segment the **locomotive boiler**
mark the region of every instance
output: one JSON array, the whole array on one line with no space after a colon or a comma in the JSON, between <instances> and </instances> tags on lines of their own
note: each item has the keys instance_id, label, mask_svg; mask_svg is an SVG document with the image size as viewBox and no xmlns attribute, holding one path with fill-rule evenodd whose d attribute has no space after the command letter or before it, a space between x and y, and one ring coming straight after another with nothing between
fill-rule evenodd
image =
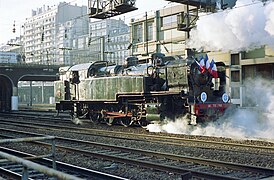
<instances>
[{"instance_id":1,"label":"locomotive boiler","mask_svg":"<svg viewBox=\"0 0 274 180\"><path fill-rule=\"evenodd\" d=\"M194 124L204 122L215 119L222 115L229 105L229 98L226 92L226 86L225 64L221 62L216 63L216 68L217 78L207 70L202 72L200 63L193 57L189 57L185 59L177 57L166 56L160 53L155 53L148 59L141 61L134 57L127 58L124 65L115 65L105 61L99 61L88 63L74 65L70 67L61 67L59 74L60 80L56 81L54 85L55 90L56 108L57 111L69 111L73 121L77 123L82 118L87 118L93 121L105 123L109 125L119 123L127 127L133 124L138 124L145 126L150 123L159 122L166 118L171 119L181 116L187 115L190 124Z\"/></svg>"}]
</instances>

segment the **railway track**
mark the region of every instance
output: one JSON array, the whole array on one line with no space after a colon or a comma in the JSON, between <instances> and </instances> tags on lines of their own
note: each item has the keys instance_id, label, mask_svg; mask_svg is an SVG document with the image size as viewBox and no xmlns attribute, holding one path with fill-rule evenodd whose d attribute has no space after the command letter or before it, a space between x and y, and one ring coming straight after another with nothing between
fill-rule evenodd
<instances>
[{"instance_id":1,"label":"railway track","mask_svg":"<svg viewBox=\"0 0 274 180\"><path fill-rule=\"evenodd\" d=\"M84 154L87 156L92 156L120 162L125 163L141 165L146 167L175 173L184 174L190 172L196 177L200 177L214 179L236 179L231 177L207 173L196 171L190 169L197 168L202 168L202 167L195 163L199 163L203 165L203 169L204 168L209 168L204 165L216 165L228 168L233 166L233 170L234 169L238 171L242 170L244 174L248 171L253 171L257 173L263 172L267 175L273 171L266 172L266 169L250 167L239 165L235 165L219 162L214 162L197 158L193 158L187 157L177 156L169 154L158 153L147 151L139 150L128 148L116 146L112 146L104 144L92 143L73 139L63 138L56 138L56 140L67 141L67 146L62 145L56 147L62 150ZM183 166L188 166L188 168L183 168L177 167L180 160L180 166L182 166L181 162L186 161L186 164L183 164ZM100 147L100 149L92 149L87 148L87 144L93 146ZM176 164L172 166L165 163L167 159L176 161L172 163L169 160L169 164ZM79 148L72 148L76 146ZM29 135L35 135L34 133ZM83 145L79 145L80 142ZM82 150L86 148L88 150ZM144 159L150 159L148 161ZM160 163L162 165L156 165ZM237 173L239 177L239 172L237 172ZM14 134L16 131L13 131ZM161 160L158 159L161 158Z\"/></svg>"},{"instance_id":2,"label":"railway track","mask_svg":"<svg viewBox=\"0 0 274 180\"><path fill-rule=\"evenodd\" d=\"M187 175L191 174L193 176L197 178L222 179L238 179L255 177L258 178L262 178L272 176L274 175L274 169L251 166L240 164L209 160L200 158L196 158L156 152L135 149L92 142L85 141L81 141L77 139L71 139L67 138L57 137L56 139L57 143L62 145L57 145L57 149L73 153L77 153L82 154L89 157L90 156L101 158L117 162L124 163L141 166L149 168L153 168L158 170ZM13 130L9 130L14 134L18 133L20 134L24 133L25 135L34 136L39 136L42 134L27 133ZM44 143L39 145L45 145ZM218 174L215 172L218 171Z\"/></svg>"},{"instance_id":3,"label":"railway track","mask_svg":"<svg viewBox=\"0 0 274 180\"><path fill-rule=\"evenodd\" d=\"M196 158L168 153L158 152L121 146L117 146L100 143L91 143L88 141L62 137L58 137L58 141L60 145L59 149L64 151L81 154L87 157L97 157L115 162L131 164L179 174L183 176L190 176L201 178L206 177L210 179L240 179L245 178L254 179L258 179L266 177L273 176L273 169L258 167L250 165L246 165L239 163L223 162L216 160L208 160L204 158ZM269 161L273 161L274 148L272 143L268 146L226 142L212 141L197 139L193 139L178 137L170 137L159 135L130 133L126 132L119 132L87 128L79 128L79 126L69 126L71 122L63 119L61 123L58 119L53 120L42 119L35 117L30 120L26 120L18 122L18 120L6 119L7 118L1 120L1 125L27 128L30 132L31 129L36 131L47 130L52 132L56 131L84 136L96 136L99 138L109 138L118 139L122 141L127 141L155 143L173 147L185 147L187 146L195 148L207 149L213 151L217 149L234 153L239 155L239 153L250 155L258 154L270 157ZM16 131L10 129L11 133L16 135ZM17 133L21 134L27 135L24 131L18 132ZM9 130L2 128L1 131L4 132ZM41 123L41 121L46 121L49 123ZM32 134L28 134L31 136L41 134ZM89 147L97 147L94 149ZM21 118L26 118L26 115ZM59 126L55 124L60 123ZM79 147L76 149L73 147ZM60 125L64 123L65 125Z\"/></svg>"},{"instance_id":4,"label":"railway track","mask_svg":"<svg viewBox=\"0 0 274 180\"><path fill-rule=\"evenodd\" d=\"M44 123L38 122L39 123L33 122L20 122L19 124L17 120L1 120L1 124L12 125L19 127L31 128L38 129L46 129L54 131L58 130L59 131L67 132L71 132L84 135L89 135L103 137L114 138L126 140L144 141L169 145L180 146L186 146L186 143L190 144L203 148L213 148L227 149L232 152L235 147L243 149L249 149L249 152L255 152L259 154L266 155L270 153L274 153L274 147L272 143L270 146L254 145L239 143L227 142L223 142L208 140L193 139L178 137L166 136L158 135L144 134L140 134L124 132L119 132L111 131L111 135L108 130L103 130L91 128L86 128L66 126L53 124ZM203 145L208 145L212 147L206 147ZM239 149L236 150L239 152Z\"/></svg>"},{"instance_id":5,"label":"railway track","mask_svg":"<svg viewBox=\"0 0 274 180\"><path fill-rule=\"evenodd\" d=\"M17 111L13 112L10 112L12 113L6 112L0 112L0 117L5 118L11 119L16 118L27 118L30 120L38 120L42 121L45 120L50 121L54 123L67 123L71 124L71 119L69 115L67 114L60 114L57 116L56 117L56 112L48 111Z\"/></svg>"},{"instance_id":6,"label":"railway track","mask_svg":"<svg viewBox=\"0 0 274 180\"><path fill-rule=\"evenodd\" d=\"M64 179L68 178L81 180L82 179L106 180L115 180L113 179L120 180L125 180L127 179L121 177L115 176L97 171L92 170L57 161L56 164L57 170L60 172L55 172L59 175L58 179ZM4 177L8 179L21 179L23 175L22 173L25 167L21 164L16 163L7 161L0 161L0 173L2 177ZM52 160L46 158L40 159L34 159L35 155L27 153L22 152L8 148L0 147L0 151L14 156L23 158L27 160L31 160L34 162L47 167L51 168L52 164ZM51 176L49 176L45 174L33 169L29 169L28 172L29 176L28 174L29 179L56 179L55 177ZM69 174L66 176L62 176L62 172L63 173ZM48 172L53 171L52 169Z\"/></svg>"}]
</instances>

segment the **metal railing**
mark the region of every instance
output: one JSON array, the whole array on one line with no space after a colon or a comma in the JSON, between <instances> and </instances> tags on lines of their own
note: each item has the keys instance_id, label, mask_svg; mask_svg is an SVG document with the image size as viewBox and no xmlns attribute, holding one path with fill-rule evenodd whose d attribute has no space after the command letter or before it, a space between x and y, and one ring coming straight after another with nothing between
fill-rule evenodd
<instances>
[{"instance_id":1,"label":"metal railing","mask_svg":"<svg viewBox=\"0 0 274 180\"><path fill-rule=\"evenodd\" d=\"M81 178L76 177L56 170L56 159L55 155L56 151L55 142L55 137L51 136L46 136L44 137L30 137L26 138L10 139L4 139L0 140L0 144L3 143L8 143L29 142L46 140L50 140L51 142L51 153L43 155L36 156L24 158L21 158L7 153L0 151L0 157L4 158L0 161L1 162L12 162L20 164L23 166L22 175L22 180L26 180L29 178L28 169L33 169L39 172L49 176L55 177L59 179L66 180L70 179L77 180L81 180ZM30 160L38 159L42 159L43 158L51 158L52 162L52 168L47 167L31 161Z\"/></svg>"}]
</instances>

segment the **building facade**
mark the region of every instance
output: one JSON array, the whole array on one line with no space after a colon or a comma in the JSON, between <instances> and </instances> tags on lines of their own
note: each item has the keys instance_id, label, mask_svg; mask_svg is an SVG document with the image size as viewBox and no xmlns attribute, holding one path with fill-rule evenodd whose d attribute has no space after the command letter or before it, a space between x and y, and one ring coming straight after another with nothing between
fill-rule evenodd
<instances>
[{"instance_id":1,"label":"building facade","mask_svg":"<svg viewBox=\"0 0 274 180\"><path fill-rule=\"evenodd\" d=\"M24 63L26 59L25 54L24 46L22 45L23 43L23 36L19 36L21 37L17 37L14 39L9 40L6 45L2 46L0 49L0 51L7 52L15 53L17 54L17 58L16 59L17 63ZM1 60L1 56L0 58Z\"/></svg>"},{"instance_id":2,"label":"building facade","mask_svg":"<svg viewBox=\"0 0 274 180\"><path fill-rule=\"evenodd\" d=\"M72 50L70 50L70 55L74 60L74 64L81 63L103 60L109 61L116 64L122 64L124 60L129 54L128 46L130 45L130 41L129 26L125 24L123 20L109 19L95 21L89 23L89 33L81 36L77 36L77 37L73 39L72 46Z\"/></svg>"},{"instance_id":3,"label":"building facade","mask_svg":"<svg viewBox=\"0 0 274 180\"><path fill-rule=\"evenodd\" d=\"M23 45L25 50L26 62L27 63L56 64L69 64L73 61L68 57L70 47L72 44L72 40L75 36L87 33L88 21L88 17L86 17L86 20L78 20L79 17L83 18L83 17L87 12L87 7L83 6L71 5L67 3L63 2L57 6L51 7L47 6L47 7L38 8L36 11L32 10L32 17L28 18L24 24L24 36Z\"/></svg>"},{"instance_id":4,"label":"building facade","mask_svg":"<svg viewBox=\"0 0 274 180\"><path fill-rule=\"evenodd\" d=\"M129 36L129 27L123 20L109 19L101 20L92 22L87 15L87 7L74 5L63 2L56 6L51 7L45 6L32 11L32 16L26 19L26 21L22 27L23 33L21 37L10 41L8 44L16 44L16 46L5 46L5 51L12 51L17 52L22 55L23 62L28 63L71 65L78 63L90 62L91 61L106 60L118 64L122 64L124 60L129 54L128 47L130 45Z\"/></svg>"},{"instance_id":5,"label":"building facade","mask_svg":"<svg viewBox=\"0 0 274 180\"><path fill-rule=\"evenodd\" d=\"M90 23L89 34L89 40L88 45L91 51L91 53L93 57L92 58L99 60L105 60L118 64L122 64L124 60L129 54L128 46L130 45L130 41L129 26L125 24L124 20L118 19L120 20L112 19L106 19L104 20L96 21Z\"/></svg>"},{"instance_id":6,"label":"building facade","mask_svg":"<svg viewBox=\"0 0 274 180\"><path fill-rule=\"evenodd\" d=\"M157 11L153 14L144 14L144 16L138 19L132 19L131 22L131 55L142 56L148 56L153 53L157 52L166 54L167 55L184 55L184 49L186 48L185 41L187 37L187 31L179 31L178 28L179 24L178 23L178 18L186 9L186 5L179 5L163 9Z\"/></svg>"}]
</instances>

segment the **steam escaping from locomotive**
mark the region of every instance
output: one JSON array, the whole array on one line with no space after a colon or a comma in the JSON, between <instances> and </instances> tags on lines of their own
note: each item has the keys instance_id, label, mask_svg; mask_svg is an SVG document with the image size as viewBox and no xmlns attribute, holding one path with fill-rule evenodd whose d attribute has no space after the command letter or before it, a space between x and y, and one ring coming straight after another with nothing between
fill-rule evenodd
<instances>
[{"instance_id":1,"label":"steam escaping from locomotive","mask_svg":"<svg viewBox=\"0 0 274 180\"><path fill-rule=\"evenodd\" d=\"M199 126L187 126L185 119L185 117L179 118L175 121L171 121L163 125L159 125L153 124L147 126L148 130L152 132L164 132L182 134L201 135L212 136L229 137L243 139L251 139L264 138L273 140L274 134L273 130L274 128L274 85L269 81L262 79L250 79L245 82L243 86L245 93L244 100L245 98L245 105L249 107L242 108L238 108L230 111L226 111L225 115L214 122L210 122L205 126L197 125Z\"/></svg>"},{"instance_id":2,"label":"steam escaping from locomotive","mask_svg":"<svg viewBox=\"0 0 274 180\"><path fill-rule=\"evenodd\" d=\"M195 48L199 50L214 51L230 51L230 50L234 51L251 50L262 46L267 45L274 49L274 2L264 2L256 0L238 0L234 8L221 11L215 13L207 14L200 15L199 19L196 24L197 25L195 29L191 30L190 35L190 39L187 46Z\"/></svg>"}]
</instances>

